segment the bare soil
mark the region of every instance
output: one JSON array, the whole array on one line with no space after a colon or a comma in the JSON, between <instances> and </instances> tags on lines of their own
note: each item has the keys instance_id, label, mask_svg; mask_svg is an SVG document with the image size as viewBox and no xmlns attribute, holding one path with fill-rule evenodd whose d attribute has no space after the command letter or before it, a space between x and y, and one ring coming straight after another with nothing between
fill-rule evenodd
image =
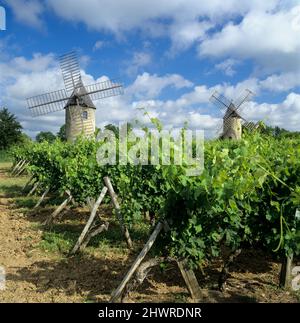
<instances>
[{"instance_id":1,"label":"bare soil","mask_svg":"<svg viewBox=\"0 0 300 323\"><path fill-rule=\"evenodd\" d=\"M135 250L130 253L125 247L123 252L105 251L95 248L78 256L70 258L59 252L47 252L41 249L40 245L43 239L43 229L40 223L51 210L41 210L35 218L31 212L23 212L15 203L15 198L22 195L18 186L0 194L0 266L4 267L6 272L6 289L0 292L0 302L107 302L112 292L119 284L137 255L142 245L137 246ZM217 278L219 267L218 263L207 271L209 275L205 278L198 272L199 284L203 287L203 302L298 302L298 297L294 293L277 288L280 265L267 257L262 253L255 251L246 251L238 258L232 269L224 293L212 289ZM138 290L130 294L127 302L191 302L188 292L177 268L171 265L164 271L157 269L153 270L148 278ZM0 164L0 183L10 179L9 173ZM87 212L82 212L82 227L86 221ZM62 221L68 221L65 217Z\"/></svg>"}]
</instances>

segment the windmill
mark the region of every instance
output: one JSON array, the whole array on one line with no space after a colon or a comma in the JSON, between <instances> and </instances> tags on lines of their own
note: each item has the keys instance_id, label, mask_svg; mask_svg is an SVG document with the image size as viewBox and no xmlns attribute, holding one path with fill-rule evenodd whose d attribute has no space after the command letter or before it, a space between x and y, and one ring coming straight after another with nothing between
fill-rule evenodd
<instances>
[{"instance_id":1,"label":"windmill","mask_svg":"<svg viewBox=\"0 0 300 323\"><path fill-rule=\"evenodd\" d=\"M44 115L65 109L66 136L68 141L74 141L79 134L83 134L86 136L90 136L94 134L96 125L95 118L95 114L96 108L92 100L98 100L114 96L123 94L123 87L121 83L116 80L110 80L85 86L82 81L79 64L76 52L72 52L62 55L59 59L60 65L65 86L65 89L63 89L29 98L27 100L28 107L33 117Z\"/></svg>"},{"instance_id":2,"label":"windmill","mask_svg":"<svg viewBox=\"0 0 300 323\"><path fill-rule=\"evenodd\" d=\"M253 123L254 122L249 122L244 118L241 115L242 106L254 96L254 93L247 88L242 95L238 99L234 101L227 98L216 90L210 99L213 103L221 109L226 109L225 116L224 114L223 120L222 133L220 137L223 139L230 139L237 140L241 139L242 135L242 127L244 127L251 131L257 128L257 124Z\"/></svg>"}]
</instances>

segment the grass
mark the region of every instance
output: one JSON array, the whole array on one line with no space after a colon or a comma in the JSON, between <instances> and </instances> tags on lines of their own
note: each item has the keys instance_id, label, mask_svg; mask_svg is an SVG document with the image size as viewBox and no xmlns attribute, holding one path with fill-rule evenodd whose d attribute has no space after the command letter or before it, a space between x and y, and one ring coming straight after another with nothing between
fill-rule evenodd
<instances>
[{"instance_id":1,"label":"grass","mask_svg":"<svg viewBox=\"0 0 300 323\"><path fill-rule=\"evenodd\" d=\"M59 233L53 232L44 232L42 236L42 240L39 244L39 248L43 251L45 251L53 253L59 253L64 254L68 253L73 245L74 240L75 236L70 232L63 232Z\"/></svg>"},{"instance_id":2,"label":"grass","mask_svg":"<svg viewBox=\"0 0 300 323\"><path fill-rule=\"evenodd\" d=\"M19 198L15 198L14 201L17 208L25 209L26 211L26 209L30 210L35 206L39 199L38 197L17 197Z\"/></svg>"},{"instance_id":3,"label":"grass","mask_svg":"<svg viewBox=\"0 0 300 323\"><path fill-rule=\"evenodd\" d=\"M83 225L74 220L67 224L55 224L47 231L43 228L44 232L42 236L42 240L39 245L39 248L43 251L58 253L64 255L70 251L77 241L79 236L83 229ZM103 255L113 252L122 255L128 252L127 246L119 225L111 221L108 231L103 232L95 237L92 238L84 252L93 253L97 253L99 252ZM140 224L133 227L130 232L132 238L135 242L135 246L138 248L142 245L149 235L149 226L144 224Z\"/></svg>"},{"instance_id":4,"label":"grass","mask_svg":"<svg viewBox=\"0 0 300 323\"><path fill-rule=\"evenodd\" d=\"M8 152L4 150L0 150L0 163L7 163L11 161L11 158Z\"/></svg>"},{"instance_id":5,"label":"grass","mask_svg":"<svg viewBox=\"0 0 300 323\"><path fill-rule=\"evenodd\" d=\"M28 180L28 178L23 176L21 177L1 178L0 179L0 193L5 195L6 197L10 198L14 197L22 195L21 194L22 189ZM1 170L5 169L9 169L10 164L2 163L1 162L0 167Z\"/></svg>"}]
</instances>

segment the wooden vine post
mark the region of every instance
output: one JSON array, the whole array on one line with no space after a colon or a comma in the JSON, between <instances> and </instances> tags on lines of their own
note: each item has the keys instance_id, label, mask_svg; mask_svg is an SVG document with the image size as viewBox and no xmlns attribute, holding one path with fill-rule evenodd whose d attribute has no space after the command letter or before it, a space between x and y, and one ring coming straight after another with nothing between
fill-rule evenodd
<instances>
[{"instance_id":1,"label":"wooden vine post","mask_svg":"<svg viewBox=\"0 0 300 323\"><path fill-rule=\"evenodd\" d=\"M291 254L283 259L281 267L280 276L280 287L286 289L290 289L291 287L291 276L293 260L293 254Z\"/></svg>"},{"instance_id":2,"label":"wooden vine post","mask_svg":"<svg viewBox=\"0 0 300 323\"><path fill-rule=\"evenodd\" d=\"M20 170L20 169L26 161L24 160L20 160L13 169L11 173L11 175L13 175Z\"/></svg>"},{"instance_id":3,"label":"wooden vine post","mask_svg":"<svg viewBox=\"0 0 300 323\"><path fill-rule=\"evenodd\" d=\"M140 275L142 272L142 277L139 277L140 283L142 283L151 268L159 263L159 259L152 259L144 264L144 269L142 262L153 245L161 231L163 228L166 232L170 230L169 225L167 221L162 222L160 221L156 226L150 237L140 253L125 276L120 284L117 288L112 294L110 301L110 303L115 302L121 297L126 286L137 270L140 270ZM188 267L186 260L180 260L176 261L181 273L184 280L191 295L194 300L198 300L202 298L201 290L196 277L194 271Z\"/></svg>"},{"instance_id":4,"label":"wooden vine post","mask_svg":"<svg viewBox=\"0 0 300 323\"><path fill-rule=\"evenodd\" d=\"M53 220L60 214L71 201L73 199L72 195L69 195L68 198L63 201L57 208L43 223L44 225L48 225L52 224Z\"/></svg>"},{"instance_id":5,"label":"wooden vine post","mask_svg":"<svg viewBox=\"0 0 300 323\"><path fill-rule=\"evenodd\" d=\"M124 289L131 278L153 245L157 237L163 228L164 224L160 221L156 226L153 232L147 242L127 273L118 287L113 293L109 302L111 303L116 301L121 295Z\"/></svg>"},{"instance_id":6,"label":"wooden vine post","mask_svg":"<svg viewBox=\"0 0 300 323\"><path fill-rule=\"evenodd\" d=\"M282 262L279 280L280 280L279 285L281 288L290 289L291 287L292 276L293 258L293 252L286 257L285 256ZM299 222L300 219L300 211L298 210L296 210L295 217Z\"/></svg>"},{"instance_id":7,"label":"wooden vine post","mask_svg":"<svg viewBox=\"0 0 300 323\"><path fill-rule=\"evenodd\" d=\"M114 190L110 180L109 177L104 177L104 181L109 193L116 211L116 214L120 223L122 231L124 235L129 249L132 249L133 245L128 229L124 223L122 215L120 211L120 206L117 199L117 196Z\"/></svg>"},{"instance_id":8,"label":"wooden vine post","mask_svg":"<svg viewBox=\"0 0 300 323\"><path fill-rule=\"evenodd\" d=\"M50 187L47 187L46 189L37 203L34 207L34 209L38 208L41 204L49 192L50 191Z\"/></svg>"},{"instance_id":9,"label":"wooden vine post","mask_svg":"<svg viewBox=\"0 0 300 323\"><path fill-rule=\"evenodd\" d=\"M27 194L27 198L28 197L34 194L34 193L38 188L40 186L40 182L37 181L37 183L36 181L33 187L29 193Z\"/></svg>"},{"instance_id":10,"label":"wooden vine post","mask_svg":"<svg viewBox=\"0 0 300 323\"><path fill-rule=\"evenodd\" d=\"M26 188L29 188L31 184L34 179L34 176L31 176L27 183L23 186L22 191L23 192L24 192L28 189Z\"/></svg>"},{"instance_id":11,"label":"wooden vine post","mask_svg":"<svg viewBox=\"0 0 300 323\"><path fill-rule=\"evenodd\" d=\"M98 231L101 229L99 228L94 232L90 235L89 239L85 243L84 245L83 245L84 241L88 239L88 234L90 231L93 224L94 223L97 212L98 209L107 192L107 187L104 187L101 192L96 202L95 202L89 218L85 226L74 247L70 253L70 255L74 255L81 247L86 246L89 241L92 237L106 229L108 229L108 225L104 226L100 226L102 231Z\"/></svg>"},{"instance_id":12,"label":"wooden vine post","mask_svg":"<svg viewBox=\"0 0 300 323\"><path fill-rule=\"evenodd\" d=\"M189 268L186 261L182 260L183 261L177 261L178 266L180 270L182 276L193 299L196 300L200 300L202 297L201 289L200 288L195 274L193 270Z\"/></svg>"},{"instance_id":13,"label":"wooden vine post","mask_svg":"<svg viewBox=\"0 0 300 323\"><path fill-rule=\"evenodd\" d=\"M22 165L18 171L18 172L15 173L15 176L19 176L24 172L26 168L29 164L29 163L25 161L23 165Z\"/></svg>"},{"instance_id":14,"label":"wooden vine post","mask_svg":"<svg viewBox=\"0 0 300 323\"><path fill-rule=\"evenodd\" d=\"M11 171L11 175L15 174L14 173L23 161L24 160L21 160L16 163Z\"/></svg>"}]
</instances>

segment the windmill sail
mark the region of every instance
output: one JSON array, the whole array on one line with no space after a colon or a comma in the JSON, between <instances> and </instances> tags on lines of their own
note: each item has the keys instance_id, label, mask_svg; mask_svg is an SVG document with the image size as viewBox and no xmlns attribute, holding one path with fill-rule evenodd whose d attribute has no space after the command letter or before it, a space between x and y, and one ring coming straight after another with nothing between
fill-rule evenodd
<instances>
[{"instance_id":1,"label":"windmill sail","mask_svg":"<svg viewBox=\"0 0 300 323\"><path fill-rule=\"evenodd\" d=\"M31 113L34 117L62 110L69 99L69 96L64 88L60 90L44 94L33 97L27 99L27 104L29 109Z\"/></svg>"},{"instance_id":2,"label":"windmill sail","mask_svg":"<svg viewBox=\"0 0 300 323\"><path fill-rule=\"evenodd\" d=\"M76 52L70 52L60 57L60 64L61 68L66 91L71 92L77 87L80 87L82 84L81 77L80 68L77 55Z\"/></svg>"}]
</instances>

